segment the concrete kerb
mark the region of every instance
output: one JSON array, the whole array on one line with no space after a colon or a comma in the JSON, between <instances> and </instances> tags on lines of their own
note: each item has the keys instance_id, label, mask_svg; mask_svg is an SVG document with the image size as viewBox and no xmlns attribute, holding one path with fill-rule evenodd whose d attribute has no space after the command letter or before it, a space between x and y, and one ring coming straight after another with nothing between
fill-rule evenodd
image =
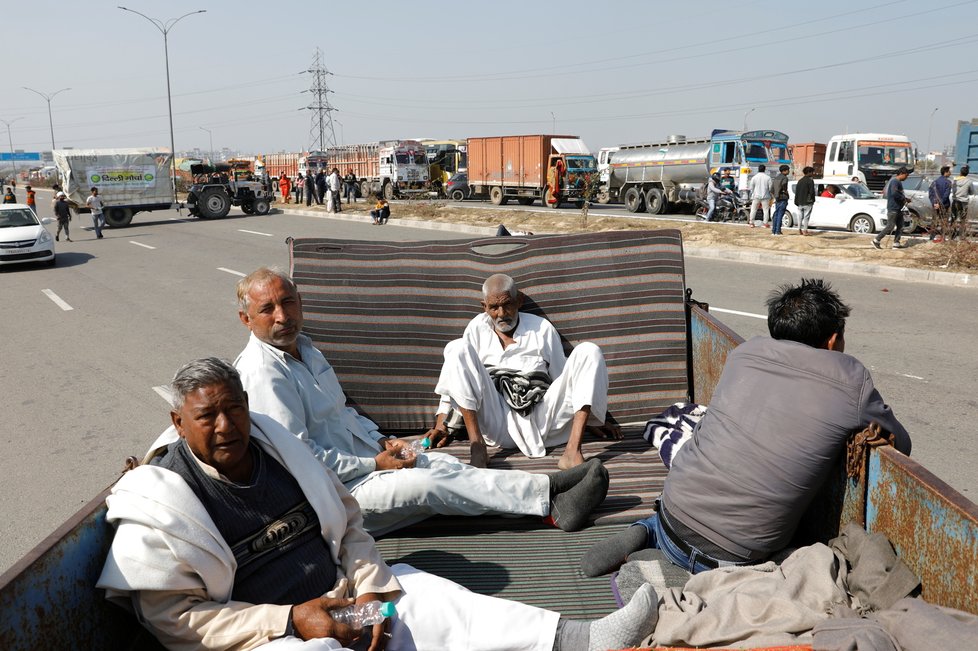
<instances>
[{"instance_id":1,"label":"concrete kerb","mask_svg":"<svg viewBox=\"0 0 978 651\"><path fill-rule=\"evenodd\" d=\"M686 256L742 262L789 268L796 268L862 275L912 282L923 282L949 286L978 288L978 275L953 272L898 267L791 253L776 253L748 249L686 246L683 251ZM461 234L494 235L496 228L398 218L395 222L389 222L388 226L392 225L413 228L457 232ZM291 214L364 223L365 215L349 216L338 213L323 214L319 212L299 210L283 210Z\"/></svg>"}]
</instances>

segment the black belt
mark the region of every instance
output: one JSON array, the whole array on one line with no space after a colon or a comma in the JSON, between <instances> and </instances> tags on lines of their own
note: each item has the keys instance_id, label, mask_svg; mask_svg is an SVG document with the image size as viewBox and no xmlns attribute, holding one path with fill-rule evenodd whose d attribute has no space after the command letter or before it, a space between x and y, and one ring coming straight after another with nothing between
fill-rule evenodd
<instances>
[{"instance_id":1,"label":"black belt","mask_svg":"<svg viewBox=\"0 0 978 651\"><path fill-rule=\"evenodd\" d=\"M685 542L671 527L668 522L668 518L665 513L665 510L660 501L658 512L660 525L667 538L684 554L689 557L695 553L697 557L695 561L711 569L715 569L719 567L719 562L705 555L699 550L692 547Z\"/></svg>"}]
</instances>

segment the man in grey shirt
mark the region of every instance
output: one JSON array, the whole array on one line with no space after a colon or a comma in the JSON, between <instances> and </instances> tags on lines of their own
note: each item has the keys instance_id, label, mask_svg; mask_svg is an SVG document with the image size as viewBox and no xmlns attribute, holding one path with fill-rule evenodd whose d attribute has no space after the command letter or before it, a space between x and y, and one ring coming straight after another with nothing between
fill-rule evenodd
<instances>
[{"instance_id":1,"label":"man in grey shirt","mask_svg":"<svg viewBox=\"0 0 978 651\"><path fill-rule=\"evenodd\" d=\"M656 514L593 546L581 561L585 573L594 576L615 568L630 553L647 546L662 549L672 562L694 573L720 566L758 564L788 546L805 510L844 452L849 435L875 422L894 435L897 450L910 454L910 437L875 388L868 369L845 352L845 321L851 310L823 280L803 279L799 286L784 285L768 299L768 326L771 337L754 337L730 353L706 414L672 464Z\"/></svg>"}]
</instances>

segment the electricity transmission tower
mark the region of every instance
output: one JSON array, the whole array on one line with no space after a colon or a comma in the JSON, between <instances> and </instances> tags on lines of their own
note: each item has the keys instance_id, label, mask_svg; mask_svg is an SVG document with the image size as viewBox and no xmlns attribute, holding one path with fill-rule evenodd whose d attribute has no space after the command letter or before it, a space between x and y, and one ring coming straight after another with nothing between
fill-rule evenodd
<instances>
[{"instance_id":1,"label":"electricity transmission tower","mask_svg":"<svg viewBox=\"0 0 978 651\"><path fill-rule=\"evenodd\" d=\"M299 110L311 110L311 119L309 135L309 151L315 150L324 151L329 147L337 144L332 116L332 112L338 110L330 105L328 95L334 92L327 87L326 76L333 74L328 71L323 63L321 50L317 47L311 68L302 72L312 75L310 88L305 91L312 95L309 105Z\"/></svg>"}]
</instances>

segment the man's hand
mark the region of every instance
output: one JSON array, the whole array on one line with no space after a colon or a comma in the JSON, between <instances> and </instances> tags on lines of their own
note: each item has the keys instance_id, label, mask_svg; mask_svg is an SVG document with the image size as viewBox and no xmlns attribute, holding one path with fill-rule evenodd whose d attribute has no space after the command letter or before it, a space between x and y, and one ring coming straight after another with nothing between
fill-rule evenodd
<instances>
[{"instance_id":1,"label":"man's hand","mask_svg":"<svg viewBox=\"0 0 978 651\"><path fill-rule=\"evenodd\" d=\"M362 632L344 624L336 623L327 612L354 604L354 600L349 598L331 598L323 596L294 606L292 610L292 620L295 631L301 639L306 640L318 638L333 638L345 646L359 638Z\"/></svg>"},{"instance_id":2,"label":"man's hand","mask_svg":"<svg viewBox=\"0 0 978 651\"><path fill-rule=\"evenodd\" d=\"M447 429L447 428L435 426L425 432L424 437L429 438L430 448L432 449L444 447L451 443L451 438Z\"/></svg>"},{"instance_id":3,"label":"man's hand","mask_svg":"<svg viewBox=\"0 0 978 651\"><path fill-rule=\"evenodd\" d=\"M390 639L390 618L386 618L383 622L372 626L371 643L366 651L383 651L386 647L387 643ZM384 596L376 593L365 593L358 596L356 599L357 604L370 602L374 600L381 601L385 601Z\"/></svg>"},{"instance_id":4,"label":"man's hand","mask_svg":"<svg viewBox=\"0 0 978 651\"><path fill-rule=\"evenodd\" d=\"M412 468L415 466L416 458L404 459L399 458L398 454L400 450L406 447L405 442L399 439L385 439L384 442L385 449L375 456L376 471L391 470L397 470L405 468Z\"/></svg>"}]
</instances>

